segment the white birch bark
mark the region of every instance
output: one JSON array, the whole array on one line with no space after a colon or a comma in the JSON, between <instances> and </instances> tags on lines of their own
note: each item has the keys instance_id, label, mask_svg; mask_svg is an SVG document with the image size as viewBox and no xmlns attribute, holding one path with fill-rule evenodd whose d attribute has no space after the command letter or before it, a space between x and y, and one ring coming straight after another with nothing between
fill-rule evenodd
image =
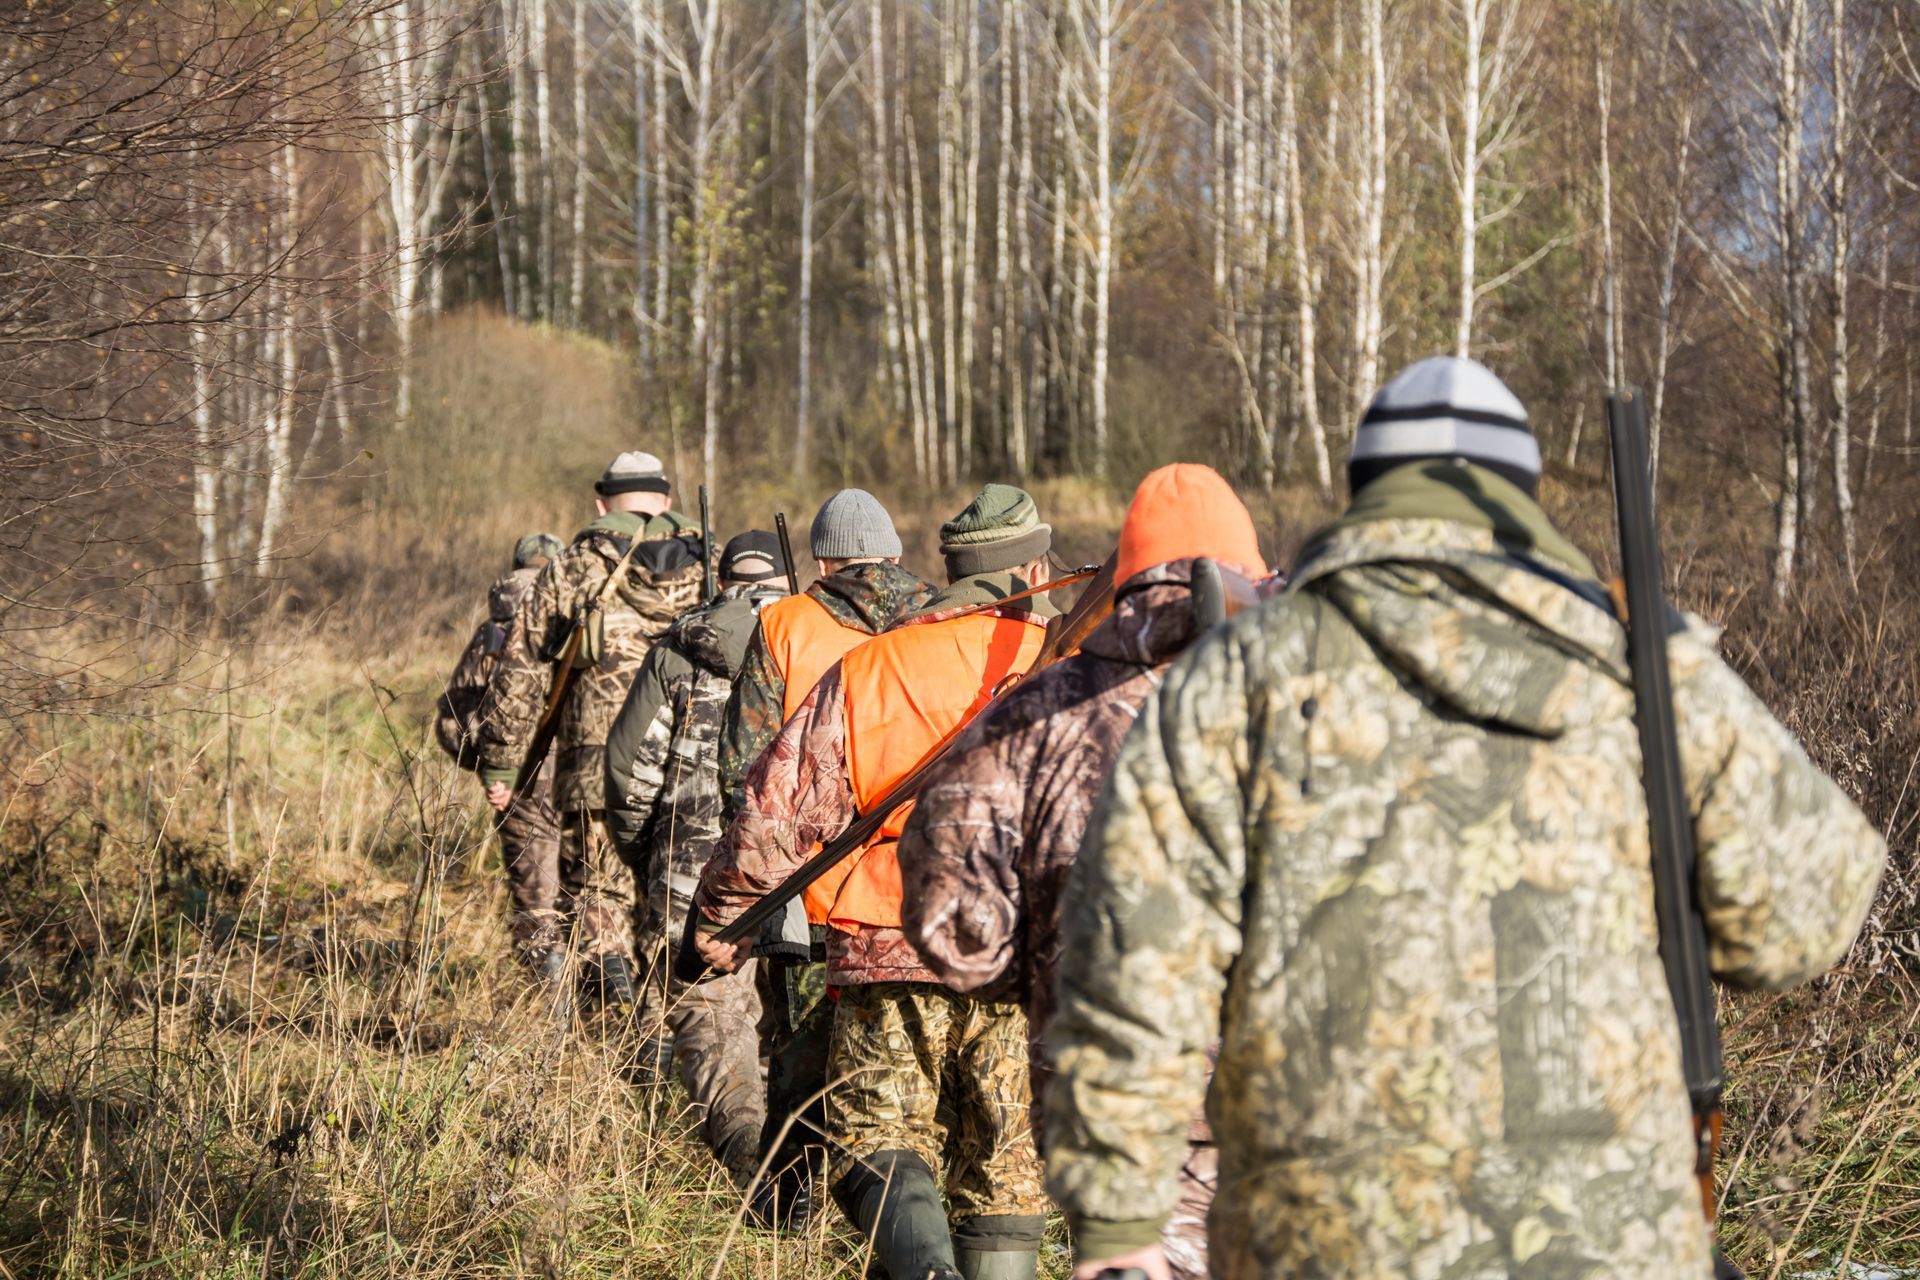
<instances>
[{"instance_id":1,"label":"white birch bark","mask_svg":"<svg viewBox=\"0 0 1920 1280\"><path fill-rule=\"evenodd\" d=\"M1846 0L1831 0L1829 49L1832 75L1831 124L1833 142L1830 160L1831 293L1832 297L1831 344L1829 367L1833 420L1830 426L1832 486L1849 579L1855 578L1857 549L1851 474L1851 367L1848 326L1852 217L1847 177L1852 157L1853 93Z\"/></svg>"},{"instance_id":2,"label":"white birch bark","mask_svg":"<svg viewBox=\"0 0 1920 1280\"><path fill-rule=\"evenodd\" d=\"M412 412L412 362L416 323L422 304L441 211L467 126L468 95L447 92L459 62L460 47L447 39L450 13L432 0L407 0L371 15L371 67L387 110L374 154L384 196L384 211L393 243L393 266L388 285L388 310L395 336L394 421L404 427ZM450 95L455 100L450 112L445 105Z\"/></svg>"},{"instance_id":3,"label":"white birch bark","mask_svg":"<svg viewBox=\"0 0 1920 1280\"><path fill-rule=\"evenodd\" d=\"M1669 361L1678 339L1678 321L1676 313L1676 279L1681 231L1686 217L1686 194L1690 177L1693 126L1695 110L1691 97L1681 105L1668 216L1660 244L1654 360L1649 409L1650 452L1652 472L1658 479Z\"/></svg>"},{"instance_id":4,"label":"white birch bark","mask_svg":"<svg viewBox=\"0 0 1920 1280\"><path fill-rule=\"evenodd\" d=\"M587 205L589 186L589 164L588 79L592 61L588 27L589 13L586 0L574 0L572 15L572 108L573 180L570 200L568 321L575 326L581 325L585 314Z\"/></svg>"},{"instance_id":5,"label":"white birch bark","mask_svg":"<svg viewBox=\"0 0 1920 1280\"><path fill-rule=\"evenodd\" d=\"M1295 335L1297 371L1295 416L1298 430L1305 432L1312 452L1315 478L1323 494L1332 492L1331 460L1325 428L1321 417L1317 375L1317 314L1319 281L1310 264L1301 168L1301 146L1297 100L1300 72L1299 48L1295 32L1292 0L1280 0L1282 87L1281 124L1287 165L1288 225L1295 307Z\"/></svg>"},{"instance_id":6,"label":"white birch bark","mask_svg":"<svg viewBox=\"0 0 1920 1280\"><path fill-rule=\"evenodd\" d=\"M797 369L794 471L804 483L810 475L812 450L811 419L812 298L814 241L816 139L819 115L819 85L823 44L819 0L801 0L804 51L800 212L799 276L797 295Z\"/></svg>"},{"instance_id":7,"label":"white birch bark","mask_svg":"<svg viewBox=\"0 0 1920 1280\"><path fill-rule=\"evenodd\" d=\"M1384 0L1360 0L1365 93L1359 132L1358 243L1356 250L1355 368L1351 383L1350 420L1355 422L1377 388L1383 331L1384 234L1387 154L1386 118L1388 85Z\"/></svg>"},{"instance_id":8,"label":"white birch bark","mask_svg":"<svg viewBox=\"0 0 1920 1280\"><path fill-rule=\"evenodd\" d=\"M1806 101L1806 80L1803 63L1806 48L1807 0L1785 0L1777 15L1775 58L1775 198L1778 246L1784 278L1783 311L1785 352L1781 362L1783 411L1788 430L1784 441L1772 582L1776 599L1786 600L1802 557L1801 538L1812 522L1812 485L1807 474L1812 456L1811 315L1804 226L1803 123Z\"/></svg>"},{"instance_id":9,"label":"white birch bark","mask_svg":"<svg viewBox=\"0 0 1920 1280\"><path fill-rule=\"evenodd\" d=\"M549 0L529 0L529 42L527 55L534 91L535 132L537 147L535 178L536 200L536 282L537 314L544 319L553 319L556 259L554 230L555 202L553 129L549 59Z\"/></svg>"},{"instance_id":10,"label":"white birch bark","mask_svg":"<svg viewBox=\"0 0 1920 1280\"><path fill-rule=\"evenodd\" d=\"M502 0L506 16L502 25L508 33L510 66L509 89L510 156L515 285L509 311L523 320L532 317L530 267L534 253L534 162L529 114L533 105L527 51L527 5L542 0Z\"/></svg>"},{"instance_id":11,"label":"white birch bark","mask_svg":"<svg viewBox=\"0 0 1920 1280\"><path fill-rule=\"evenodd\" d=\"M256 570L263 575L268 572L279 545L279 535L285 519L287 486L290 480L293 419L296 406L299 362L297 340L298 305L287 282L278 280L272 289L274 300L273 354L277 357L276 385L264 416L262 437L265 457L265 489L257 547ZM272 163L271 172L276 189L268 217L275 224L275 249L281 262L291 261L298 239L299 180L297 148L285 143Z\"/></svg>"},{"instance_id":12,"label":"white birch bark","mask_svg":"<svg viewBox=\"0 0 1920 1280\"><path fill-rule=\"evenodd\" d=\"M1886 359L1889 343L1887 305L1890 288L1890 256L1891 224L1883 219L1878 249L1875 300L1874 346L1869 382L1869 403L1868 428L1862 465L1861 488L1863 494L1868 491L1876 462L1885 403Z\"/></svg>"}]
</instances>

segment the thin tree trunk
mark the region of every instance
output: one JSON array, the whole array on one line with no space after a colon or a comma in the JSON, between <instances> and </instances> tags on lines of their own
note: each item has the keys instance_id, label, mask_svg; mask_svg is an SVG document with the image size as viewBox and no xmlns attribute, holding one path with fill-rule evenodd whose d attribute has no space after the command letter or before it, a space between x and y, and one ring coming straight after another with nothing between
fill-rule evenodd
<instances>
[{"instance_id":1,"label":"thin tree trunk","mask_svg":"<svg viewBox=\"0 0 1920 1280\"><path fill-rule=\"evenodd\" d=\"M1650 404L1650 444L1651 470L1658 481L1669 359L1676 343L1675 284L1680 238L1686 212L1685 199L1689 178L1694 107L1690 99L1682 108L1671 196L1670 214L1660 254L1655 353Z\"/></svg>"},{"instance_id":2,"label":"thin tree trunk","mask_svg":"<svg viewBox=\"0 0 1920 1280\"><path fill-rule=\"evenodd\" d=\"M999 66L997 81L998 128L995 183L994 270L988 364L990 410L1002 455L1017 476L1019 466L1012 439L1010 406L1007 397L1009 354L1008 336L1013 324L1015 298L1012 289L1010 218L1012 200L1011 187L1015 149L1012 70L1009 23L1010 0L1002 0L997 27ZM1020 380L1016 368L1010 381L1017 399Z\"/></svg>"},{"instance_id":3,"label":"thin tree trunk","mask_svg":"<svg viewBox=\"0 0 1920 1280\"><path fill-rule=\"evenodd\" d=\"M1848 335L1848 309L1851 245L1851 215L1848 186L1848 168L1851 156L1852 87L1846 24L1846 0L1831 0L1832 126L1834 143L1831 159L1832 297L1830 380L1834 416L1831 428L1833 490L1849 580L1856 577L1856 536L1851 475L1851 371Z\"/></svg>"},{"instance_id":4,"label":"thin tree trunk","mask_svg":"<svg viewBox=\"0 0 1920 1280\"><path fill-rule=\"evenodd\" d=\"M589 186L589 153L587 81L591 63L586 0L573 0L572 93L574 161L570 215L571 221L569 242L570 266L568 320L578 327L584 323L586 276L586 210Z\"/></svg>"},{"instance_id":5,"label":"thin tree trunk","mask_svg":"<svg viewBox=\"0 0 1920 1280\"><path fill-rule=\"evenodd\" d=\"M927 406L928 455L932 477L938 484L952 479L951 468L943 462L949 448L944 423L934 417L932 406L938 391L930 300L931 284L927 262L924 197L916 132L911 112L900 120L905 141L913 252L912 274L915 333L923 367L924 402Z\"/></svg>"},{"instance_id":6,"label":"thin tree trunk","mask_svg":"<svg viewBox=\"0 0 1920 1280\"><path fill-rule=\"evenodd\" d=\"M959 390L957 406L959 418L958 479L973 474L974 376L978 298L979 180L983 137L981 97L983 78L979 57L982 38L980 15L983 0L961 0L967 11L964 91L962 96L965 148L965 163L962 175L959 226L961 239L959 301L960 311Z\"/></svg>"},{"instance_id":7,"label":"thin tree trunk","mask_svg":"<svg viewBox=\"0 0 1920 1280\"><path fill-rule=\"evenodd\" d=\"M655 355L656 319L650 308L648 289L650 250L651 157L649 143L651 125L648 98L648 42L645 0L629 0L630 34L632 42L634 170L632 228L635 269L631 303L641 375L650 381L656 368Z\"/></svg>"},{"instance_id":8,"label":"thin tree trunk","mask_svg":"<svg viewBox=\"0 0 1920 1280\"><path fill-rule=\"evenodd\" d=\"M1870 377L1870 391L1869 424L1862 466L1861 489L1863 496L1868 490L1876 460L1885 401L1886 357L1889 344L1887 317L1887 303L1890 286L1890 251L1891 221L1882 219L1876 280L1874 349Z\"/></svg>"},{"instance_id":9,"label":"thin tree trunk","mask_svg":"<svg viewBox=\"0 0 1920 1280\"><path fill-rule=\"evenodd\" d=\"M515 281L512 268L508 232L509 221L504 210L492 140L490 119L485 86L477 81L472 87L486 190L491 225L489 238L493 241L501 281L503 306L509 315L516 314Z\"/></svg>"},{"instance_id":10,"label":"thin tree trunk","mask_svg":"<svg viewBox=\"0 0 1920 1280\"><path fill-rule=\"evenodd\" d=\"M815 165L818 116L818 82L821 58L819 0L801 0L805 58L803 95L798 306L797 323L798 354L794 472L804 484L809 477L811 465L811 343L815 197Z\"/></svg>"},{"instance_id":11,"label":"thin tree trunk","mask_svg":"<svg viewBox=\"0 0 1920 1280\"><path fill-rule=\"evenodd\" d=\"M1331 463L1326 432L1321 418L1317 380L1317 320L1318 282L1310 266L1301 173L1297 97L1299 75L1292 0L1280 0L1282 83L1282 131L1287 160L1290 241L1295 297L1296 356L1298 363L1296 420L1312 447L1316 481L1324 494L1332 491Z\"/></svg>"},{"instance_id":12,"label":"thin tree trunk","mask_svg":"<svg viewBox=\"0 0 1920 1280\"><path fill-rule=\"evenodd\" d=\"M523 320L533 315L528 265L533 258L533 225L537 220L533 205L532 173L534 166L527 116L532 100L526 39L527 3L539 4L544 0L505 0L507 17L504 24L512 33L509 119L510 123L511 169L515 284L508 310Z\"/></svg>"},{"instance_id":13,"label":"thin tree trunk","mask_svg":"<svg viewBox=\"0 0 1920 1280\"><path fill-rule=\"evenodd\" d=\"M1357 361L1353 385L1353 421L1358 421L1360 409L1370 400L1377 386L1383 329L1382 298L1384 275L1384 227L1387 151L1386 126L1387 75L1384 0L1361 0L1366 94L1362 135L1359 267L1356 306Z\"/></svg>"},{"instance_id":14,"label":"thin tree trunk","mask_svg":"<svg viewBox=\"0 0 1920 1280\"><path fill-rule=\"evenodd\" d=\"M1603 268L1604 365L1608 391L1621 387L1620 354L1617 341L1618 290L1613 225L1613 200L1610 135L1611 97L1611 59L1596 58L1595 71L1599 130L1601 229Z\"/></svg>"},{"instance_id":15,"label":"thin tree trunk","mask_svg":"<svg viewBox=\"0 0 1920 1280\"><path fill-rule=\"evenodd\" d=\"M1777 520L1773 582L1776 598L1785 601L1802 558L1800 543L1803 531L1813 527L1815 486L1808 482L1814 456L1810 322L1811 310L1805 258L1801 129L1805 103L1805 81L1801 61L1806 45L1806 0L1788 0L1785 29L1781 38L1776 129L1776 200L1780 229L1780 248L1785 275L1783 379L1789 434L1783 450L1780 508Z\"/></svg>"},{"instance_id":16,"label":"thin tree trunk","mask_svg":"<svg viewBox=\"0 0 1920 1280\"><path fill-rule=\"evenodd\" d=\"M1002 0L1012 12L1012 45L1017 103L1018 159L1015 170L1015 185L1010 204L1018 265L1018 323L1011 318L1010 400L1015 474L1024 479L1033 454L1028 427L1030 404L1040 404L1022 384L1021 368L1034 347L1036 283L1029 206L1035 176L1032 68L1028 55L1026 27L1026 0ZM1033 378L1037 385L1043 375L1043 360L1033 359Z\"/></svg>"},{"instance_id":17,"label":"thin tree trunk","mask_svg":"<svg viewBox=\"0 0 1920 1280\"><path fill-rule=\"evenodd\" d=\"M553 129L548 41L548 0L531 0L530 45L528 53L534 87L536 137L538 149L537 192L538 315L545 320L553 317L555 258L555 192L553 166Z\"/></svg>"},{"instance_id":18,"label":"thin tree trunk","mask_svg":"<svg viewBox=\"0 0 1920 1280\"><path fill-rule=\"evenodd\" d=\"M273 289L278 313L273 339L278 364L276 393L265 414L266 485L257 551L257 571L265 575L278 548L280 531L285 517L286 494L291 463L291 438L297 393L298 359L296 324L298 308L289 285L282 282ZM291 143L283 145L271 171L276 181L279 231L276 248L281 262L290 261L298 239L296 223L299 190L298 151Z\"/></svg>"}]
</instances>

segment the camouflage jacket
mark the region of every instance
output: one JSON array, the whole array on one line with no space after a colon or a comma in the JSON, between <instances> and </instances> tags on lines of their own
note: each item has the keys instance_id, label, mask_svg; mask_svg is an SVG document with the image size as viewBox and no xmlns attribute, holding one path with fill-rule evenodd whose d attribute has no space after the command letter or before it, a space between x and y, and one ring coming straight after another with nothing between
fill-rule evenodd
<instances>
[{"instance_id":1,"label":"camouflage jacket","mask_svg":"<svg viewBox=\"0 0 1920 1280\"><path fill-rule=\"evenodd\" d=\"M737 808L748 772L783 724L787 681L756 630L725 711L719 751L720 782L730 818ZM842 625L872 635L888 629L901 615L924 606L936 589L896 563L880 561L853 564L809 585L804 593L817 601Z\"/></svg>"},{"instance_id":2,"label":"camouflage jacket","mask_svg":"<svg viewBox=\"0 0 1920 1280\"><path fill-rule=\"evenodd\" d=\"M847 717L838 662L823 677L749 771L741 806L721 847L704 872L696 902L708 922L725 925L798 868L818 844L836 837L858 813L846 759ZM827 981L836 986L884 982L938 982L899 928L861 926L856 934L832 928L827 935ZM1043 595L994 609L991 599L1025 587L1007 574L984 574L962 579L901 620L900 625L932 625L970 611L1018 617L1052 614Z\"/></svg>"},{"instance_id":3,"label":"camouflage jacket","mask_svg":"<svg viewBox=\"0 0 1920 1280\"><path fill-rule=\"evenodd\" d=\"M481 766L478 751L478 714L492 674L507 647L517 606L540 572L536 567L511 570L493 583L488 592L488 616L474 631L436 705L434 730L437 742L460 768L472 770Z\"/></svg>"},{"instance_id":4,"label":"camouflage jacket","mask_svg":"<svg viewBox=\"0 0 1920 1280\"><path fill-rule=\"evenodd\" d=\"M1151 1242L1170 1206L1210 1042L1223 1041L1207 1105L1220 1148L1220 1183L1210 1223L1216 1277L1690 1280L1711 1275L1675 1021L1656 947L1646 817L1623 636L1587 566L1518 489L1471 467L1415 467L1396 503L1337 525L1310 549L1288 594L1210 634L1171 668L1126 741L1068 884L1058 1012L1049 1031L1048 1184L1090 1257ZM1869 908L1886 851L1876 832L1715 652L1713 633L1686 622L1671 637L1673 683L1714 969L1734 985L1774 989L1806 980L1842 956Z\"/></svg>"},{"instance_id":5,"label":"camouflage jacket","mask_svg":"<svg viewBox=\"0 0 1920 1280\"><path fill-rule=\"evenodd\" d=\"M965 992L989 991L1025 1002L1035 1044L1035 1089L1045 1082L1037 1047L1053 1010L1054 977L1058 966L1060 897L1095 800L1129 729L1164 668L1193 638L1194 624L1187 584L1190 561L1179 561L1144 572L1145 585L1127 593L1076 654L1026 679L982 712L927 783L899 843L906 931L928 969L948 985Z\"/></svg>"},{"instance_id":6,"label":"camouflage jacket","mask_svg":"<svg viewBox=\"0 0 1920 1280\"><path fill-rule=\"evenodd\" d=\"M651 928L674 937L674 921L683 917L701 872L722 832L716 746L722 714L762 606L785 595L780 588L731 586L711 601L679 616L648 654L609 732L605 755L607 811L611 832L639 879Z\"/></svg>"},{"instance_id":7,"label":"camouflage jacket","mask_svg":"<svg viewBox=\"0 0 1920 1280\"><path fill-rule=\"evenodd\" d=\"M565 643L574 618L597 597L636 535L642 543L602 605L602 653L596 665L579 671L561 711L554 745L556 809L566 814L604 808L603 754L607 731L650 647L675 616L697 601L701 579L697 533L675 512L651 518L618 511L597 519L541 571L517 610L512 635L491 680L480 714L481 779L511 782L533 738L552 685L555 658Z\"/></svg>"}]
</instances>

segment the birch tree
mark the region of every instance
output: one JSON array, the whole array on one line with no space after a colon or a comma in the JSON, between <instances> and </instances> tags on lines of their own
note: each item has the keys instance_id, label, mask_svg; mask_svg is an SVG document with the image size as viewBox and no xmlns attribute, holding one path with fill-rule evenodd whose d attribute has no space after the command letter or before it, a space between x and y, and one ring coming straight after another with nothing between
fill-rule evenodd
<instances>
[{"instance_id":1,"label":"birch tree","mask_svg":"<svg viewBox=\"0 0 1920 1280\"><path fill-rule=\"evenodd\" d=\"M468 96L457 89L461 41L454 33L457 14L452 0L402 0L373 8L369 17L371 70L390 113L382 122L375 160L394 255L387 306L396 340L394 418L403 425L411 418L413 349L430 259L441 237L443 212L468 122Z\"/></svg>"},{"instance_id":2,"label":"birch tree","mask_svg":"<svg viewBox=\"0 0 1920 1280\"><path fill-rule=\"evenodd\" d=\"M1484 231L1513 216L1525 191L1524 183L1506 183L1491 206L1482 206L1491 173L1525 138L1529 102L1525 78L1544 7L1524 0L1451 0L1450 13L1459 34L1462 74L1449 111L1438 116L1448 156L1457 211L1459 244L1454 353L1462 357L1470 356L1477 303L1539 260L1551 246L1545 246L1488 280L1479 279L1479 241Z\"/></svg>"}]
</instances>

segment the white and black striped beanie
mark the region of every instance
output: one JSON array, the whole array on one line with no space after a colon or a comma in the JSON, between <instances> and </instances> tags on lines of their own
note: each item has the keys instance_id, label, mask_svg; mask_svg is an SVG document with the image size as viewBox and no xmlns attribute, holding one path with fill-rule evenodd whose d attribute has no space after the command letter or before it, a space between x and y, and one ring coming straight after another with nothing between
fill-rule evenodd
<instances>
[{"instance_id":1,"label":"white and black striped beanie","mask_svg":"<svg viewBox=\"0 0 1920 1280\"><path fill-rule=\"evenodd\" d=\"M1542 465L1539 445L1531 431L1523 404L1497 376L1475 360L1439 355L1421 360L1403 370L1376 393L1356 431L1348 467L1350 490L1356 492L1387 471L1407 463L1433 459L1458 459L1491 469L1532 495L1537 491Z\"/></svg>"}]
</instances>

